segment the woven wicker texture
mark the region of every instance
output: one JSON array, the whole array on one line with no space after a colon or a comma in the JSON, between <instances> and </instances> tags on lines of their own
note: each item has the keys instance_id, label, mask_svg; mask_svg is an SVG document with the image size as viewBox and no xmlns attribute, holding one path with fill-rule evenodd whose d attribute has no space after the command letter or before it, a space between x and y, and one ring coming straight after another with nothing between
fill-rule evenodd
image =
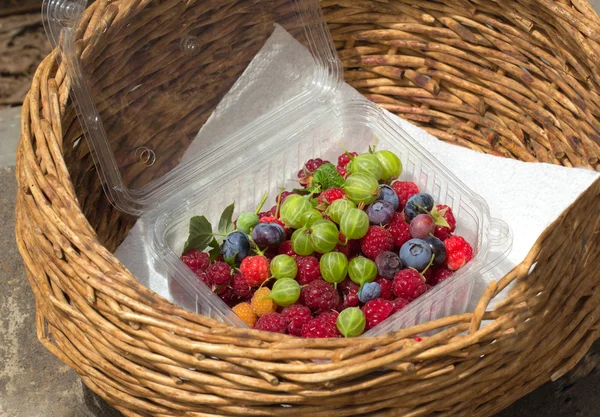
<instances>
[{"instance_id":1,"label":"woven wicker texture","mask_svg":"<svg viewBox=\"0 0 600 417\"><path fill-rule=\"evenodd\" d=\"M384 2L365 0L322 0L327 20L346 71L346 80L372 101L414 123L440 139L483 152L529 161L539 161L597 169L600 156L600 99L598 95L600 43L600 22L596 14L585 1L520 0L480 1L453 0L445 2L406 0Z\"/></svg>"},{"instance_id":2,"label":"woven wicker texture","mask_svg":"<svg viewBox=\"0 0 600 417\"><path fill-rule=\"evenodd\" d=\"M69 98L69 81L54 52L40 65L23 108L22 135L17 154L17 241L36 300L38 338L50 351L78 372L85 384L127 416L357 416L490 416L551 378L558 378L574 366L600 335L600 183L599 179L543 233L523 263L487 289L474 312L427 323L374 339L309 340L231 327L178 308L142 286L111 254L135 220L118 212L107 202ZM513 2L476 1L415 2L421 9L413 8L411 1L384 3L393 9L382 12L383 3L356 0L323 4L347 68L346 78L378 102L406 117L423 124L435 135L478 150L571 165L593 166L598 153L594 132L598 122L597 17L582 0L556 2L548 0ZM142 47L132 36L152 21L148 6L158 4L162 14L182 3L175 0L159 2L98 1L89 8L79 33L81 52L103 50L103 34L132 24L133 30L118 39L121 49ZM435 51L410 49L402 40L411 33L428 40ZM382 33L363 44L340 36L357 37L358 25L370 30L380 26ZM486 311L489 301L512 281L516 284L509 297L492 311ZM414 335L434 329L443 331L416 342ZM185 118L191 110L182 105L180 117ZM411 102L405 93L391 87L409 88ZM396 46L386 44L391 34ZM409 104L422 97L418 107Z\"/></svg>"}]
</instances>

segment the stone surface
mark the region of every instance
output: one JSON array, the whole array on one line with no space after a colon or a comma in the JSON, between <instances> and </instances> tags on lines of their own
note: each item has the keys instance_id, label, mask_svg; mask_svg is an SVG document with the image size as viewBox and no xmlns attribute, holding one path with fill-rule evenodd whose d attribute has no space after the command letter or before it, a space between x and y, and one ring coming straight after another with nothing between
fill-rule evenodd
<instances>
[{"instance_id":1,"label":"stone surface","mask_svg":"<svg viewBox=\"0 0 600 417\"><path fill-rule=\"evenodd\" d=\"M121 415L110 408L98 397L83 387L81 381L73 370L63 364L41 345L37 338L35 324L35 301L27 280L25 270L15 243L14 224L14 208L16 189L14 167L0 167L0 276L0 281L4 288L0 293L0 365L0 405L0 416L13 417L116 417Z\"/></svg>"},{"instance_id":2,"label":"stone surface","mask_svg":"<svg viewBox=\"0 0 600 417\"><path fill-rule=\"evenodd\" d=\"M0 167L15 166L15 157L17 142L20 136L20 117L21 107L16 107L3 110L0 111Z\"/></svg>"}]
</instances>

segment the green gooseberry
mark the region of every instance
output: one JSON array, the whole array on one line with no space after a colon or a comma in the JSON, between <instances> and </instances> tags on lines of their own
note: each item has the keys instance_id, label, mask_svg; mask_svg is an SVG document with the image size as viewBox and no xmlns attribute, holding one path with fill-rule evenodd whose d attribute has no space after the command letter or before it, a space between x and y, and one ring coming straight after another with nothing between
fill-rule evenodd
<instances>
[{"instance_id":1,"label":"green gooseberry","mask_svg":"<svg viewBox=\"0 0 600 417\"><path fill-rule=\"evenodd\" d=\"M283 279L288 278L293 279L296 277L298 270L297 264L294 258L285 254L281 254L276 256L271 260L270 265L270 269L273 277L277 279Z\"/></svg>"},{"instance_id":2,"label":"green gooseberry","mask_svg":"<svg viewBox=\"0 0 600 417\"><path fill-rule=\"evenodd\" d=\"M351 209L357 207L352 201L345 199L339 199L334 201L333 201L326 211L327 214L335 223L340 224L341 219L344 213Z\"/></svg>"},{"instance_id":3,"label":"green gooseberry","mask_svg":"<svg viewBox=\"0 0 600 417\"><path fill-rule=\"evenodd\" d=\"M298 229L303 226L302 217L305 212L312 208L310 201L302 196L294 194L286 198L280 208L280 219L289 227Z\"/></svg>"},{"instance_id":4,"label":"green gooseberry","mask_svg":"<svg viewBox=\"0 0 600 417\"><path fill-rule=\"evenodd\" d=\"M361 256L359 256L352 259L349 263L348 269L348 273L352 281L360 286L361 290L365 282L372 282L376 279L378 270L376 263L369 259Z\"/></svg>"},{"instance_id":5,"label":"green gooseberry","mask_svg":"<svg viewBox=\"0 0 600 417\"><path fill-rule=\"evenodd\" d=\"M297 302L300 296L301 288L299 284L296 280L288 278L284 278L276 281L273 285L272 290L266 298L271 298L276 304L280 306L285 307L289 306Z\"/></svg>"},{"instance_id":6,"label":"green gooseberry","mask_svg":"<svg viewBox=\"0 0 600 417\"><path fill-rule=\"evenodd\" d=\"M293 251L297 254L302 256L306 256L311 255L314 251L313 247L310 240L310 235L307 228L303 227L303 228L298 229L292 234L291 241Z\"/></svg>"},{"instance_id":7,"label":"green gooseberry","mask_svg":"<svg viewBox=\"0 0 600 417\"><path fill-rule=\"evenodd\" d=\"M324 218L323 217L320 211L316 209L312 208L303 213L302 218L302 222L305 227L309 227L313 225L312 224L318 220L322 220Z\"/></svg>"},{"instance_id":8,"label":"green gooseberry","mask_svg":"<svg viewBox=\"0 0 600 417\"><path fill-rule=\"evenodd\" d=\"M325 281L336 284L341 282L347 277L348 263L347 257L342 252L328 252L322 256L319 263L321 275Z\"/></svg>"},{"instance_id":9,"label":"green gooseberry","mask_svg":"<svg viewBox=\"0 0 600 417\"><path fill-rule=\"evenodd\" d=\"M392 180L397 178L401 175L402 171L402 164L398 156L390 151L386 150L375 151L374 155L380 163L382 167L382 175L380 179L386 182L390 182Z\"/></svg>"},{"instance_id":10,"label":"green gooseberry","mask_svg":"<svg viewBox=\"0 0 600 417\"><path fill-rule=\"evenodd\" d=\"M359 336L364 332L366 325L366 317L359 307L350 307L343 310L338 316L336 322L336 326L340 332L345 337L355 337Z\"/></svg>"},{"instance_id":11,"label":"green gooseberry","mask_svg":"<svg viewBox=\"0 0 600 417\"><path fill-rule=\"evenodd\" d=\"M369 204L376 200L378 193L378 180L370 174L362 173L356 173L348 176L343 187L344 190L349 199L356 204Z\"/></svg>"},{"instance_id":12,"label":"green gooseberry","mask_svg":"<svg viewBox=\"0 0 600 417\"><path fill-rule=\"evenodd\" d=\"M260 220L257 214L253 212L242 212L238 217L236 223L237 229L244 233L249 234L252 228L258 224Z\"/></svg>"},{"instance_id":13,"label":"green gooseberry","mask_svg":"<svg viewBox=\"0 0 600 417\"><path fill-rule=\"evenodd\" d=\"M315 251L322 253L330 252L335 248L339 240L339 232L335 223L328 220L318 220L310 227L310 242Z\"/></svg>"},{"instance_id":14,"label":"green gooseberry","mask_svg":"<svg viewBox=\"0 0 600 417\"><path fill-rule=\"evenodd\" d=\"M342 217L340 224L340 230L345 237L349 239L359 239L365 236L368 231L370 223L369 218L366 212L357 208L354 208L347 211Z\"/></svg>"},{"instance_id":15,"label":"green gooseberry","mask_svg":"<svg viewBox=\"0 0 600 417\"><path fill-rule=\"evenodd\" d=\"M376 156L372 154L366 153L353 158L348 166L348 171L350 174L363 173L368 174L372 176L378 180L382 178L383 169L379 160Z\"/></svg>"}]
</instances>

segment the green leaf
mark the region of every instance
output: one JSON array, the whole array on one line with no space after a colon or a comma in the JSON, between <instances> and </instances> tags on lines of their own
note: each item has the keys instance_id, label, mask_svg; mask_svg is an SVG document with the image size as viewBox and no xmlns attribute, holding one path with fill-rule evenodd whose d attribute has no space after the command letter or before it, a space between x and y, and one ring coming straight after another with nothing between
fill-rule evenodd
<instances>
[{"instance_id":1,"label":"green leaf","mask_svg":"<svg viewBox=\"0 0 600 417\"><path fill-rule=\"evenodd\" d=\"M225 209L222 214L219 221L218 233L227 235L235 230L234 223L232 219L234 208L234 203L233 203Z\"/></svg>"},{"instance_id":2,"label":"green leaf","mask_svg":"<svg viewBox=\"0 0 600 417\"><path fill-rule=\"evenodd\" d=\"M309 195L310 193L309 189L301 188L299 189L293 189L292 192L296 194L303 195Z\"/></svg>"},{"instance_id":3,"label":"green leaf","mask_svg":"<svg viewBox=\"0 0 600 417\"><path fill-rule=\"evenodd\" d=\"M194 248L203 251L214 239L212 227L209 221L203 216L195 216L190 219L189 236L184 246L183 253L185 253Z\"/></svg>"},{"instance_id":4,"label":"green leaf","mask_svg":"<svg viewBox=\"0 0 600 417\"><path fill-rule=\"evenodd\" d=\"M329 163L323 165L316 170L313 175L312 184L311 188L315 187L319 187L321 192L331 188L343 186L345 181L341 175L337 171L335 165Z\"/></svg>"},{"instance_id":5,"label":"green leaf","mask_svg":"<svg viewBox=\"0 0 600 417\"><path fill-rule=\"evenodd\" d=\"M221 253L221 251L219 247L217 247L219 246L215 247L209 251L210 259L211 262L214 262Z\"/></svg>"},{"instance_id":6,"label":"green leaf","mask_svg":"<svg viewBox=\"0 0 600 417\"><path fill-rule=\"evenodd\" d=\"M436 205L431 212L431 215L434 220L434 221L437 226L446 227L450 227L449 223L446 220L443 216L444 216L447 210L447 208L440 210L439 210Z\"/></svg>"}]
</instances>

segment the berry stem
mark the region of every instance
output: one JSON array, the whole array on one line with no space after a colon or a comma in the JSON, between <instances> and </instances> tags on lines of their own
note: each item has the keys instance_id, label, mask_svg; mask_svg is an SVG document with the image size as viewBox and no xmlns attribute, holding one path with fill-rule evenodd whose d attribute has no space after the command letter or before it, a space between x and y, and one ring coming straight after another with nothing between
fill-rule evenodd
<instances>
[{"instance_id":1,"label":"berry stem","mask_svg":"<svg viewBox=\"0 0 600 417\"><path fill-rule=\"evenodd\" d=\"M340 140L339 144L342 149L343 149L345 154L349 157L350 161L352 161L354 160L354 156L346 149L341 141Z\"/></svg>"},{"instance_id":2,"label":"berry stem","mask_svg":"<svg viewBox=\"0 0 600 417\"><path fill-rule=\"evenodd\" d=\"M275 218L279 219L279 213L281 202L281 198L282 194L285 189L282 187L281 186L279 193L277 201L276 211L275 214Z\"/></svg>"},{"instance_id":3,"label":"berry stem","mask_svg":"<svg viewBox=\"0 0 600 417\"><path fill-rule=\"evenodd\" d=\"M264 254L266 250L266 248L262 250L253 242L254 243L256 247L254 248L253 249L254 253L258 254L256 255L264 256Z\"/></svg>"},{"instance_id":4,"label":"berry stem","mask_svg":"<svg viewBox=\"0 0 600 417\"><path fill-rule=\"evenodd\" d=\"M260 203L256 210L255 209L255 213L257 216L260 212L260 211L265 203L267 199L267 193L264 193Z\"/></svg>"},{"instance_id":5,"label":"berry stem","mask_svg":"<svg viewBox=\"0 0 600 417\"><path fill-rule=\"evenodd\" d=\"M421 273L421 275L424 275L431 266L433 263L435 258L435 254L432 254L432 256L428 264L425 268Z\"/></svg>"}]
</instances>

